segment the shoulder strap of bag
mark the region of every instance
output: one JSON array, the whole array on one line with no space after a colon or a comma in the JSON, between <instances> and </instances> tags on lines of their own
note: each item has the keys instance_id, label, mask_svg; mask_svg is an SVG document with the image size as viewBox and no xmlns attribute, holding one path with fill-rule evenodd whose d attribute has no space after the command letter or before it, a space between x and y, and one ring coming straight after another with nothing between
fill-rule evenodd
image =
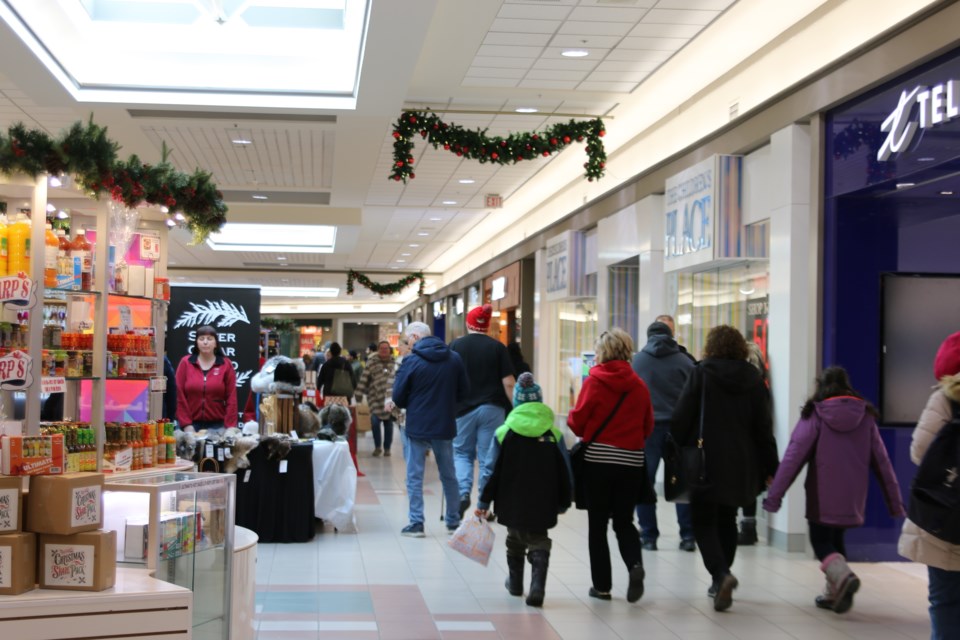
<instances>
[{"instance_id":1,"label":"shoulder strap of bag","mask_svg":"<svg viewBox=\"0 0 960 640\"><path fill-rule=\"evenodd\" d=\"M699 431L697 443L698 448L703 448L704 423L705 403L706 373L704 373L702 382L701 393L700 419L699 422Z\"/></svg>"},{"instance_id":2,"label":"shoulder strap of bag","mask_svg":"<svg viewBox=\"0 0 960 640\"><path fill-rule=\"evenodd\" d=\"M594 442L599 436L618 411L621 405L628 393L626 390L618 400L612 412L608 416L597 430L589 441L584 444L588 446Z\"/></svg>"}]
</instances>

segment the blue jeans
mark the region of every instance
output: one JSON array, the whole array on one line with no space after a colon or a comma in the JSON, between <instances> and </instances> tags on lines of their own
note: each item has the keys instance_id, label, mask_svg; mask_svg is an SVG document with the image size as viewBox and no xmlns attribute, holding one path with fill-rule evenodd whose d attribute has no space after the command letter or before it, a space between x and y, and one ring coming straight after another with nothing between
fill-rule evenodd
<instances>
[{"instance_id":1,"label":"blue jeans","mask_svg":"<svg viewBox=\"0 0 960 640\"><path fill-rule=\"evenodd\" d=\"M381 448L381 423L383 427L382 442L382 447L388 452L391 448L393 437L393 420L383 420L371 412L370 416L371 422L371 427L375 448Z\"/></svg>"},{"instance_id":2,"label":"blue jeans","mask_svg":"<svg viewBox=\"0 0 960 640\"><path fill-rule=\"evenodd\" d=\"M928 566L929 586L929 593L928 597L930 604L929 610L931 622L931 640L946 640L955 639L960 629L960 571L950 571Z\"/></svg>"},{"instance_id":3,"label":"blue jeans","mask_svg":"<svg viewBox=\"0 0 960 640\"><path fill-rule=\"evenodd\" d=\"M655 485L656 474L662 458L664 442L670 431L669 424L657 424L653 432L645 442L645 457L646 467L651 485ZM656 541L660 534L658 527L655 504L637 504L636 511L641 531L641 538L645 541ZM694 540L694 535L690 505L677 503L675 507L682 540Z\"/></svg>"},{"instance_id":4,"label":"blue jeans","mask_svg":"<svg viewBox=\"0 0 960 640\"><path fill-rule=\"evenodd\" d=\"M409 523L424 523L423 482L427 449L433 449L446 502L445 522L448 527L456 527L460 523L457 485L454 467L452 445L450 440L426 440L411 438L402 430L404 442L404 454L406 465L406 483L409 502Z\"/></svg>"},{"instance_id":5,"label":"blue jeans","mask_svg":"<svg viewBox=\"0 0 960 640\"><path fill-rule=\"evenodd\" d=\"M484 404L457 419L457 435L453 441L456 474L460 495L470 496L472 490L475 460L479 461L480 473L478 484L478 493L482 491L494 468L495 459L491 460L490 451L491 443L496 429L505 422L505 410L497 405Z\"/></svg>"}]
</instances>

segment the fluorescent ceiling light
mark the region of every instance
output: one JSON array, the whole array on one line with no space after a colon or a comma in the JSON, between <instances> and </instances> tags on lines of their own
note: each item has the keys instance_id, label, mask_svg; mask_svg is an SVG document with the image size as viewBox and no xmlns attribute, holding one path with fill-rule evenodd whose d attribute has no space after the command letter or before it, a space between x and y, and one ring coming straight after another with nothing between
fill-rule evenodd
<instances>
[{"instance_id":1,"label":"fluorescent ceiling light","mask_svg":"<svg viewBox=\"0 0 960 640\"><path fill-rule=\"evenodd\" d=\"M931 162L935 161L935 157L921 157L916 160L919 162Z\"/></svg>"},{"instance_id":2,"label":"fluorescent ceiling light","mask_svg":"<svg viewBox=\"0 0 960 640\"><path fill-rule=\"evenodd\" d=\"M251 198L257 200L268 200L269 198L268 196L260 194L255 194L251 196Z\"/></svg>"},{"instance_id":3,"label":"fluorescent ceiling light","mask_svg":"<svg viewBox=\"0 0 960 640\"><path fill-rule=\"evenodd\" d=\"M396 262L399 263L404 263L407 261L403 259L397 259Z\"/></svg>"},{"instance_id":4,"label":"fluorescent ceiling light","mask_svg":"<svg viewBox=\"0 0 960 640\"><path fill-rule=\"evenodd\" d=\"M430 221L437 222L442 221L442 218L438 217L432 217L431 216Z\"/></svg>"},{"instance_id":5,"label":"fluorescent ceiling light","mask_svg":"<svg viewBox=\"0 0 960 640\"><path fill-rule=\"evenodd\" d=\"M589 51L585 49L581 48L562 49L561 55L565 57L577 58L581 57L585 57L589 55Z\"/></svg>"},{"instance_id":6,"label":"fluorescent ceiling light","mask_svg":"<svg viewBox=\"0 0 960 640\"><path fill-rule=\"evenodd\" d=\"M251 145L253 141L246 139L242 138L239 138L232 140L232 143L236 145Z\"/></svg>"},{"instance_id":7,"label":"fluorescent ceiling light","mask_svg":"<svg viewBox=\"0 0 960 640\"><path fill-rule=\"evenodd\" d=\"M411 253L402 253L401 256L406 257L408 257L412 255Z\"/></svg>"},{"instance_id":8,"label":"fluorescent ceiling light","mask_svg":"<svg viewBox=\"0 0 960 640\"><path fill-rule=\"evenodd\" d=\"M468 178L463 178L465 179L460 179L457 181L461 184L474 184L476 180Z\"/></svg>"},{"instance_id":9,"label":"fluorescent ceiling light","mask_svg":"<svg viewBox=\"0 0 960 640\"><path fill-rule=\"evenodd\" d=\"M55 176L50 176L49 179L49 185L54 188L62 186L62 182L59 177Z\"/></svg>"},{"instance_id":10,"label":"fluorescent ceiling light","mask_svg":"<svg viewBox=\"0 0 960 640\"><path fill-rule=\"evenodd\" d=\"M454 205L458 204L458 202L454 200L446 200L442 201L442 204L447 205Z\"/></svg>"},{"instance_id":11,"label":"fluorescent ceiling light","mask_svg":"<svg viewBox=\"0 0 960 640\"><path fill-rule=\"evenodd\" d=\"M206 242L212 249L222 251L271 251L287 253L332 253L335 247L336 227L323 225L248 224L244 223L226 223L221 231L212 234Z\"/></svg>"},{"instance_id":12,"label":"fluorescent ceiling light","mask_svg":"<svg viewBox=\"0 0 960 640\"><path fill-rule=\"evenodd\" d=\"M55 211L56 211L56 207L52 203L48 203L46 206L46 211L51 213Z\"/></svg>"},{"instance_id":13,"label":"fluorescent ceiling light","mask_svg":"<svg viewBox=\"0 0 960 640\"><path fill-rule=\"evenodd\" d=\"M413 248L417 248L421 245L417 244L408 244L408 247Z\"/></svg>"},{"instance_id":14,"label":"fluorescent ceiling light","mask_svg":"<svg viewBox=\"0 0 960 640\"><path fill-rule=\"evenodd\" d=\"M949 196L949 195L953 195L955 193L953 191L945 190L940 192L940 195Z\"/></svg>"},{"instance_id":15,"label":"fluorescent ceiling light","mask_svg":"<svg viewBox=\"0 0 960 640\"><path fill-rule=\"evenodd\" d=\"M421 237L425 237L429 236L429 233L425 232L419 232L417 235Z\"/></svg>"},{"instance_id":16,"label":"fluorescent ceiling light","mask_svg":"<svg viewBox=\"0 0 960 640\"><path fill-rule=\"evenodd\" d=\"M519 107L515 109L515 112L520 113L537 113L538 109L537 108L529 107Z\"/></svg>"},{"instance_id":17,"label":"fluorescent ceiling light","mask_svg":"<svg viewBox=\"0 0 960 640\"><path fill-rule=\"evenodd\" d=\"M907 188L915 186L915 183L911 182L905 182L901 183L897 183L895 188L900 189Z\"/></svg>"},{"instance_id":18,"label":"fluorescent ceiling light","mask_svg":"<svg viewBox=\"0 0 960 640\"><path fill-rule=\"evenodd\" d=\"M284 256L278 256L275 258L279 261L285 261L288 259Z\"/></svg>"},{"instance_id":19,"label":"fluorescent ceiling light","mask_svg":"<svg viewBox=\"0 0 960 640\"><path fill-rule=\"evenodd\" d=\"M339 296L339 288L331 287L284 287L262 286L260 291L262 296L267 297L315 297L330 298Z\"/></svg>"}]
</instances>

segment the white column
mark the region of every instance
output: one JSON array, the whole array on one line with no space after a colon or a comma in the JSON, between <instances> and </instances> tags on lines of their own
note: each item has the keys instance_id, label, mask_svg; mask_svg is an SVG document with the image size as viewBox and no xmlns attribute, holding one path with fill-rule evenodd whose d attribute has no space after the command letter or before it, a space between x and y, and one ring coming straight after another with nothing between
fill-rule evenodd
<instances>
[{"instance_id":1,"label":"white column","mask_svg":"<svg viewBox=\"0 0 960 640\"><path fill-rule=\"evenodd\" d=\"M660 195L651 195L637 203L637 218L642 229L642 248L640 253L639 304L638 311L641 341L645 335L646 327L659 315L666 313L664 262L664 197Z\"/></svg>"},{"instance_id":2,"label":"white column","mask_svg":"<svg viewBox=\"0 0 960 640\"><path fill-rule=\"evenodd\" d=\"M769 183L770 194L770 300L768 353L771 372L775 432L781 457L785 449L799 413L798 409L809 395L817 369L817 333L819 306L816 254L818 240L817 207L811 202L813 171L811 129L808 125L791 125L773 134L771 144ZM769 522L771 544L790 551L803 551L807 543L807 524L805 518L804 472L800 474L788 493L778 514L771 515Z\"/></svg>"}]
</instances>

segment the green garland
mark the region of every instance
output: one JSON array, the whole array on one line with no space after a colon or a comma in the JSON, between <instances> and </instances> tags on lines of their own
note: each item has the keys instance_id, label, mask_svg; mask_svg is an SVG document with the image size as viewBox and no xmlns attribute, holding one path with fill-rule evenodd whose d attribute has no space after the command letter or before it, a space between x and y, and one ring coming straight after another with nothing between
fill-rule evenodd
<instances>
[{"instance_id":1,"label":"green garland","mask_svg":"<svg viewBox=\"0 0 960 640\"><path fill-rule=\"evenodd\" d=\"M346 289L347 295L353 295L354 291L354 280L358 283L382 297L386 295L394 295L399 293L404 289L415 281L419 280L418 297L424 295L425 280L422 272L417 272L406 276L400 280L394 283L382 284L371 280L365 275L353 270L349 270L347 280Z\"/></svg>"},{"instance_id":2,"label":"green garland","mask_svg":"<svg viewBox=\"0 0 960 640\"><path fill-rule=\"evenodd\" d=\"M298 328L294 320L286 318L272 317L263 317L261 320L261 327L266 328L281 333L285 333L296 332Z\"/></svg>"},{"instance_id":3,"label":"green garland","mask_svg":"<svg viewBox=\"0 0 960 640\"><path fill-rule=\"evenodd\" d=\"M209 173L198 169L191 174L180 173L168 161L169 152L164 143L161 161L158 165L143 164L135 154L125 161L117 160L118 145L107 137L107 128L94 124L92 119L85 125L77 121L57 139L51 138L46 132L26 128L21 122L10 126L6 136L0 131L0 173L10 175L21 173L35 178L45 172L51 175L72 175L80 186L97 198L105 193L132 209L144 203L167 207L172 216L176 210L182 212L193 235L193 243L199 244L225 224L227 208Z\"/></svg>"},{"instance_id":4,"label":"green garland","mask_svg":"<svg viewBox=\"0 0 960 640\"><path fill-rule=\"evenodd\" d=\"M394 163L390 176L393 180L406 182L415 178L413 167L415 161L412 155L414 136L418 134L435 148L442 147L458 156L477 160L482 163L511 164L559 152L569 144L586 140L586 151L589 160L584 164L588 181L601 178L604 174L606 155L601 138L606 134L602 120L598 118L579 122L572 120L554 125L538 133L511 133L506 138L498 136L488 137L485 130L467 130L457 125L445 123L435 113L406 111L398 119L393 128L394 146Z\"/></svg>"}]
</instances>

